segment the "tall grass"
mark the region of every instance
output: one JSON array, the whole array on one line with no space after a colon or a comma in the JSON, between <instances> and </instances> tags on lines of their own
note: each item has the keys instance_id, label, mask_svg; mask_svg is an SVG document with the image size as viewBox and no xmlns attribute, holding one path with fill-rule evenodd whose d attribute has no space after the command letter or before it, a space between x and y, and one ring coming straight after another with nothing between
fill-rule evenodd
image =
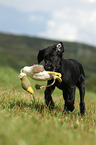
<instances>
[{"instance_id":1,"label":"tall grass","mask_svg":"<svg viewBox=\"0 0 96 145\"><path fill-rule=\"evenodd\" d=\"M7 68L8 74L4 69L2 74L1 72L0 75L1 82L0 87L0 145L49 145L50 144L55 145L53 144L60 145L62 144L67 145L84 145L95 145L96 143L96 94L93 92L86 92L85 100L86 104L86 112L84 117L82 117L78 114L79 110L79 92L77 89L76 94L75 105L75 109L72 113L66 114L62 113L64 104L62 94L63 93L59 90L57 88L53 94L53 99L55 103L55 107L54 110L50 110L46 107L44 99L44 93L43 95L44 90L38 90L40 91L35 90L34 85L38 82L31 80L32 86L35 92L35 101L33 97L33 96L29 94L21 88L20 81L18 77L19 74L15 71L10 68ZM41 83L44 84L44 82Z\"/></svg>"},{"instance_id":2,"label":"tall grass","mask_svg":"<svg viewBox=\"0 0 96 145\"><path fill-rule=\"evenodd\" d=\"M45 144L43 145L55 144L59 145L60 144L68 144L66 145L72 144L72 145L76 144L81 145L81 144L90 145L95 145L96 143L96 103L95 105L96 100L95 96L96 94L90 92L86 93L86 113L84 117L79 116L78 114L79 110L79 101L78 90L76 94L77 95L75 105L75 111L69 114L64 114L62 113L63 109L63 102L62 95L58 96L54 93L55 108L53 111L48 109L45 105L42 92L39 96L39 92L35 93L35 101L32 96L22 90L17 89L17 90L14 88L7 90L2 90L0 93L0 124L0 142L1 144L10 145L16 144L17 145L27 145Z\"/></svg>"}]
</instances>

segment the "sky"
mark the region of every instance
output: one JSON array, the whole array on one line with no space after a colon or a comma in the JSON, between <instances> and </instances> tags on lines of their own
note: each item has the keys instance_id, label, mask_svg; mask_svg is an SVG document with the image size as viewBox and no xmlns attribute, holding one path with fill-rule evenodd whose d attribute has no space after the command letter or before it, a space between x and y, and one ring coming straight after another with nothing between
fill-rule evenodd
<instances>
[{"instance_id":1,"label":"sky","mask_svg":"<svg viewBox=\"0 0 96 145\"><path fill-rule=\"evenodd\" d=\"M24 35L40 37L61 41L75 41L88 44L95 46L96 46L96 0L0 0L0 32L16 34L17 35Z\"/></svg>"}]
</instances>

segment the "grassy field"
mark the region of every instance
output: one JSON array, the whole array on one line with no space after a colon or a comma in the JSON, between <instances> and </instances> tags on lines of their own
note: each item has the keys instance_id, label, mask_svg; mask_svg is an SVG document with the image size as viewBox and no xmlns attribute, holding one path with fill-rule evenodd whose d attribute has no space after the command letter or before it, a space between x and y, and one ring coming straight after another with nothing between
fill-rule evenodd
<instances>
[{"instance_id":1,"label":"grassy field","mask_svg":"<svg viewBox=\"0 0 96 145\"><path fill-rule=\"evenodd\" d=\"M79 115L78 116L79 108L79 93L77 89L76 93L75 108L74 112L73 112L69 114L64 114L62 113L63 109L63 103L62 92L59 90L57 88L53 94L53 99L55 103L55 107L53 111L48 110L48 109L45 105L43 94L44 92L44 88L43 90L39 90L37 91L34 87L36 81L31 80L31 83L35 93L35 99L34 101L33 97L21 88L20 81L18 77L19 73L17 71L10 67L2 67L4 66L0 67L0 101L0 145L55 145L62 145L60 144L67 145L96 145L96 93L87 91L86 92L85 100L86 104L86 112L84 118Z\"/></svg>"},{"instance_id":2,"label":"grassy field","mask_svg":"<svg viewBox=\"0 0 96 145\"><path fill-rule=\"evenodd\" d=\"M61 90L56 89L53 94L53 99L55 103L55 107L54 110L50 110L45 106L44 95L44 90L36 90L34 86L37 82L30 79L33 88L35 93L35 101L33 96L29 94L21 88L21 83L18 77L19 71L23 66L28 65L32 65L37 62L37 54L40 49L58 42L55 41L38 38L23 36L8 35L0 33L0 145L96 145L96 47L91 46L80 43L72 42L64 42L65 49L64 58L75 58L83 64L86 75L86 93L85 97L86 111L84 118L78 115L79 109L79 93L76 89L75 109L72 113L66 114L62 113L64 104ZM47 82L39 82L39 84L44 84Z\"/></svg>"}]
</instances>

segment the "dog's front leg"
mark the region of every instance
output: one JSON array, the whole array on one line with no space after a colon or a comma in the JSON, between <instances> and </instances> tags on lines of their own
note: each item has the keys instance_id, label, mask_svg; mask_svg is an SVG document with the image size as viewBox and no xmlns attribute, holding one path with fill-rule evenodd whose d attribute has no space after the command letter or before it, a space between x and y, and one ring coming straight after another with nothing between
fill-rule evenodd
<instances>
[{"instance_id":1,"label":"dog's front leg","mask_svg":"<svg viewBox=\"0 0 96 145\"><path fill-rule=\"evenodd\" d=\"M64 107L64 108L63 112L67 113L68 112L67 105L68 94L68 90L66 89L64 90L63 91L63 97L65 102Z\"/></svg>"},{"instance_id":2,"label":"dog's front leg","mask_svg":"<svg viewBox=\"0 0 96 145\"><path fill-rule=\"evenodd\" d=\"M72 88L70 88L69 91L67 102L67 109L72 112L74 109L74 105L75 97L75 93L76 87Z\"/></svg>"},{"instance_id":3,"label":"dog's front leg","mask_svg":"<svg viewBox=\"0 0 96 145\"><path fill-rule=\"evenodd\" d=\"M51 109L55 108L54 107L54 103L51 95L54 89L55 89L55 85L52 86L47 88L46 87L45 94L45 102L47 106ZM52 83L52 81L48 81L48 85Z\"/></svg>"},{"instance_id":4,"label":"dog's front leg","mask_svg":"<svg viewBox=\"0 0 96 145\"><path fill-rule=\"evenodd\" d=\"M75 89L77 88L73 87L75 88L71 88L67 90L68 89L64 90L63 91L63 97L65 101L64 112L68 112L71 111L71 113L74 109L74 105L75 95Z\"/></svg>"}]
</instances>

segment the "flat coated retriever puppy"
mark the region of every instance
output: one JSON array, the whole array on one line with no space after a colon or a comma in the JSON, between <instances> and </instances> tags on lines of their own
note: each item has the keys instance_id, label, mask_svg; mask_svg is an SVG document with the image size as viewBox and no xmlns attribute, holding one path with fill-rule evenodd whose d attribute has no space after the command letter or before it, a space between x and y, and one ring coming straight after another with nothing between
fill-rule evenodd
<instances>
[{"instance_id":1,"label":"flat coated retriever puppy","mask_svg":"<svg viewBox=\"0 0 96 145\"><path fill-rule=\"evenodd\" d=\"M84 115L85 111L84 94L85 96L85 74L82 65L77 61L73 59L63 59L63 57L64 47L62 42L60 42L56 45L50 46L39 51L37 58L39 63L44 60L45 64L44 66L45 70L49 71L53 71L58 72L62 74L62 80L61 84L57 79L54 85L50 87L46 88L45 93L45 101L46 105L53 109L54 107L54 103L51 95L56 86L57 87L63 91L63 97L65 101L64 110L64 112L68 112L71 111L71 113L74 109L75 93L76 87L78 87L80 92L80 111L81 115ZM53 80L49 80L48 83L48 85L52 83Z\"/></svg>"}]
</instances>

